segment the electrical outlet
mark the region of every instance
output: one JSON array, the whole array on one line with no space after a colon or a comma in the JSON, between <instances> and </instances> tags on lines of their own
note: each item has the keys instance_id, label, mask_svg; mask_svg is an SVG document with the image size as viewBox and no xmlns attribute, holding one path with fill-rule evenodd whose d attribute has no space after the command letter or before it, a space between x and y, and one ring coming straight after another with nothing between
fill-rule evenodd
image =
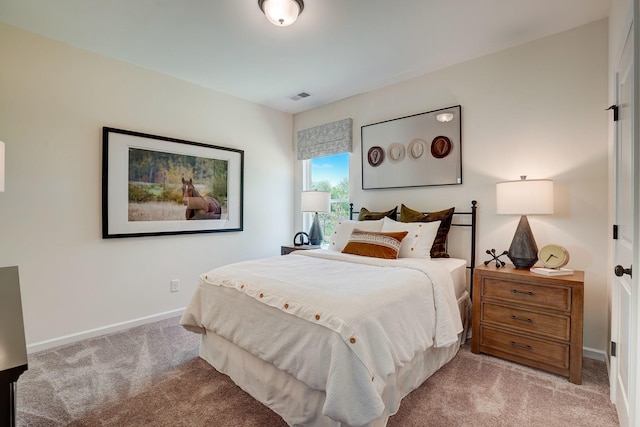
<instances>
[{"instance_id":1,"label":"electrical outlet","mask_svg":"<svg viewBox=\"0 0 640 427\"><path fill-rule=\"evenodd\" d=\"M180 289L180 280L176 279L172 279L170 283L170 291L173 292L178 292Z\"/></svg>"}]
</instances>

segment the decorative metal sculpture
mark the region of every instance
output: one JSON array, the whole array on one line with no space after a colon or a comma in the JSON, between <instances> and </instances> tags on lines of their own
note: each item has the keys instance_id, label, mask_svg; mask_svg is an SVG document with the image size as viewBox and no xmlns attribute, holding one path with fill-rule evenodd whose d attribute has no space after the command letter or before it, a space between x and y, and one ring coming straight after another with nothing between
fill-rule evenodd
<instances>
[{"instance_id":1,"label":"decorative metal sculpture","mask_svg":"<svg viewBox=\"0 0 640 427\"><path fill-rule=\"evenodd\" d=\"M495 261L496 265L496 268L500 268L505 266L507 264L499 258L502 256L508 255L508 251L506 250L501 253L502 254L497 255L495 249L490 249L492 250L486 249L486 253L492 256L492 259L490 260L485 261L484 264L486 266L490 263L494 261Z\"/></svg>"}]
</instances>

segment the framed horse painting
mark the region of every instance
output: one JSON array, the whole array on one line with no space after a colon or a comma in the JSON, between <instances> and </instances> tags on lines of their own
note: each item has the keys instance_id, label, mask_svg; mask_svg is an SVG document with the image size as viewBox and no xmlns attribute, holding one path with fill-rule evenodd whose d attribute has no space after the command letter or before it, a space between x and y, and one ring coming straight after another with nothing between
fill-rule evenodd
<instances>
[{"instance_id":1,"label":"framed horse painting","mask_svg":"<svg viewBox=\"0 0 640 427\"><path fill-rule=\"evenodd\" d=\"M102 238L138 237L142 236L243 231L243 181L244 151L201 143L112 128L103 127L102 187Z\"/></svg>"}]
</instances>

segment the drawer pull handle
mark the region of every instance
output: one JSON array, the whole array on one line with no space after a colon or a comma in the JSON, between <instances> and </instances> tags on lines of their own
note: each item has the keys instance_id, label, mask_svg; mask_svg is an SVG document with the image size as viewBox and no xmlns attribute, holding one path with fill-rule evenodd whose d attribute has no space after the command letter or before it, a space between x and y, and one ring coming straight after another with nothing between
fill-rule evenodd
<instances>
[{"instance_id":1,"label":"drawer pull handle","mask_svg":"<svg viewBox=\"0 0 640 427\"><path fill-rule=\"evenodd\" d=\"M530 291L526 292L524 291L520 291L516 289L512 289L511 292L515 294L520 294L532 296L534 295L534 293Z\"/></svg>"},{"instance_id":2,"label":"drawer pull handle","mask_svg":"<svg viewBox=\"0 0 640 427\"><path fill-rule=\"evenodd\" d=\"M514 320L521 321L529 323L533 323L533 320L529 318L522 318L515 315L510 315L511 319Z\"/></svg>"},{"instance_id":3,"label":"drawer pull handle","mask_svg":"<svg viewBox=\"0 0 640 427\"><path fill-rule=\"evenodd\" d=\"M532 350L532 347L529 345L525 345L519 344L513 341L510 342L511 346L512 346L528 350Z\"/></svg>"}]
</instances>

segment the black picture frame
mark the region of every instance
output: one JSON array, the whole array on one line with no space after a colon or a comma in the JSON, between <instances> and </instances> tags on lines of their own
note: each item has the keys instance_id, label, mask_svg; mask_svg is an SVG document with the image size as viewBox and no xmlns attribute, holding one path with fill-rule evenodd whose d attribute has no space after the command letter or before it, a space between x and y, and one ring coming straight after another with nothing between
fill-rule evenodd
<instances>
[{"instance_id":1,"label":"black picture frame","mask_svg":"<svg viewBox=\"0 0 640 427\"><path fill-rule=\"evenodd\" d=\"M243 231L243 219L244 151L213 145L103 126L102 145L102 235L104 239L117 238ZM183 193L183 184L191 191Z\"/></svg>"},{"instance_id":2,"label":"black picture frame","mask_svg":"<svg viewBox=\"0 0 640 427\"><path fill-rule=\"evenodd\" d=\"M447 185L462 185L462 130L461 105L449 107L361 126L361 144L362 190Z\"/></svg>"}]
</instances>

